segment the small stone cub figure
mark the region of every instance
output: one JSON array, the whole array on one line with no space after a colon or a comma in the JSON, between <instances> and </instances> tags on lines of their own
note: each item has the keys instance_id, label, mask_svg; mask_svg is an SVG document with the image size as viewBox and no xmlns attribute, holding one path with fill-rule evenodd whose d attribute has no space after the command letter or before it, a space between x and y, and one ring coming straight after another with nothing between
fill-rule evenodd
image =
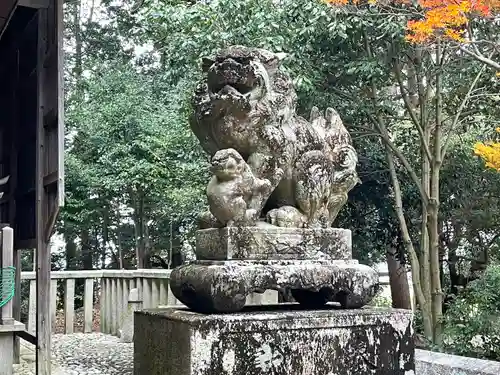
<instances>
[{"instance_id":1,"label":"small stone cub figure","mask_svg":"<svg viewBox=\"0 0 500 375\"><path fill-rule=\"evenodd\" d=\"M258 211L253 207L255 202L259 202L259 197L270 193L271 187L271 183L266 179L260 179L255 177L250 168L243 158L235 149L230 148L217 151L212 158L211 165L211 170L214 175L207 186L207 194L210 212L217 221L218 227L240 225L254 225L258 218Z\"/></svg>"}]
</instances>

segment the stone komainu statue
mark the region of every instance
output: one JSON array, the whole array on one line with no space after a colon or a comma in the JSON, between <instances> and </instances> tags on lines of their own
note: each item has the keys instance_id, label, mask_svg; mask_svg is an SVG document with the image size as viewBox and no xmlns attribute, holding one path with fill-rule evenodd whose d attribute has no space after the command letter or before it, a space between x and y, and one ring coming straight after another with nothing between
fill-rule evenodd
<instances>
[{"instance_id":1,"label":"stone komainu statue","mask_svg":"<svg viewBox=\"0 0 500 375\"><path fill-rule=\"evenodd\" d=\"M265 218L273 225L291 227L330 227L347 200L347 194L359 181L356 171L357 155L351 144L351 138L336 111L329 107L323 115L316 107L312 109L309 122L296 114L296 95L290 77L279 69L281 56L265 50L240 46L233 46L219 52L214 59L203 59L203 69L207 76L197 87L194 97L194 112L190 121L192 130L207 153L214 157L219 150L234 149L239 153L253 175L250 180L264 181L268 189L260 189L259 194L247 194L246 202L248 214L242 216L247 222L237 221L238 225L253 225L260 219ZM227 200L213 199L209 202L210 212L203 216L202 227L221 227L235 223L219 203ZM207 190L208 197L215 196L223 190L213 182Z\"/></svg>"},{"instance_id":2,"label":"stone komainu statue","mask_svg":"<svg viewBox=\"0 0 500 375\"><path fill-rule=\"evenodd\" d=\"M280 56L265 50L234 45L219 52L214 59L203 59L205 77L195 91L191 126L206 152L211 156L211 171L213 175L207 187L208 212L201 215L201 229L196 232L196 259L172 271L170 285L172 292L184 304L197 312L239 312L245 305L247 296L254 292L261 293L270 289L292 296L295 301L306 307L319 307L333 301L344 308L359 308L368 303L378 290L378 276L376 271L352 259L351 230L331 227L339 211L346 204L348 192L359 182L356 172L357 156L348 133L336 112L330 108L323 113L313 107L309 121L296 114L296 96L290 77L279 69Z\"/></svg>"}]
</instances>

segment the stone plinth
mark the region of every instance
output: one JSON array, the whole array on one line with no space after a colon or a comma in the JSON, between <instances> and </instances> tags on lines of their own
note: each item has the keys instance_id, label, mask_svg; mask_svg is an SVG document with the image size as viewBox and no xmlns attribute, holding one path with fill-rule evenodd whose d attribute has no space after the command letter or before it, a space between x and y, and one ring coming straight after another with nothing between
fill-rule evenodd
<instances>
[{"instance_id":1,"label":"stone plinth","mask_svg":"<svg viewBox=\"0 0 500 375\"><path fill-rule=\"evenodd\" d=\"M134 375L354 375L414 375L414 350L410 311L372 309L338 310L331 307L320 310L301 311L296 304L267 307L247 308L240 313L230 314L203 315L184 309L171 308L159 310L148 310L135 313L134 360Z\"/></svg>"},{"instance_id":2,"label":"stone plinth","mask_svg":"<svg viewBox=\"0 0 500 375\"><path fill-rule=\"evenodd\" d=\"M416 350L416 371L418 375L496 375L500 374L500 362L460 356L422 350Z\"/></svg>"},{"instance_id":3,"label":"stone plinth","mask_svg":"<svg viewBox=\"0 0 500 375\"><path fill-rule=\"evenodd\" d=\"M237 312L244 307L247 296L254 292L263 292L267 290L278 290L285 291L290 290L295 300L306 307L320 307L329 302L337 302L344 308L359 308L369 303L379 289L379 280L378 273L373 269L354 260L344 261L273 260L257 261L244 260L234 261L196 261L172 270L170 281L171 290L178 300L195 311L207 313L218 312Z\"/></svg>"},{"instance_id":4,"label":"stone plinth","mask_svg":"<svg viewBox=\"0 0 500 375\"><path fill-rule=\"evenodd\" d=\"M282 259L309 260L317 259L322 260L347 260L352 258L352 252L351 231L346 229L332 228L317 229L295 228L283 228L270 225L258 227L235 227L215 228L199 230L196 237L196 252L198 260L239 260L243 259L248 260Z\"/></svg>"},{"instance_id":5,"label":"stone plinth","mask_svg":"<svg viewBox=\"0 0 500 375\"><path fill-rule=\"evenodd\" d=\"M250 227L232 227L203 229L197 232L197 259L173 270L170 279L170 287L176 298L194 311L208 313L223 313L240 311L244 307L247 296L254 292L261 293L267 290L290 292L297 302L308 308L322 306L329 302L337 302L344 308L359 308L369 303L379 289L379 277L375 270L352 259L351 230L332 228L287 228L277 227L264 223Z\"/></svg>"}]
</instances>

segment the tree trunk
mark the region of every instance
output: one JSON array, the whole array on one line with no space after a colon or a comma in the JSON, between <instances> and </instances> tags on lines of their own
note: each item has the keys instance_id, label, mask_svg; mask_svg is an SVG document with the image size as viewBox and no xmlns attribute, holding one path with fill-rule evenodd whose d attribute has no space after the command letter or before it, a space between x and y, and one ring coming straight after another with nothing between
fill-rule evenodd
<instances>
[{"instance_id":1,"label":"tree trunk","mask_svg":"<svg viewBox=\"0 0 500 375\"><path fill-rule=\"evenodd\" d=\"M426 301L432 301L430 277L431 273L430 268L430 248L428 226L428 215L426 202L421 199L421 219L420 254L420 277L422 281L422 288ZM429 127L421 120L427 117L426 112L426 103L422 103L421 107L420 116L421 125L423 129L423 135L420 146L421 152L421 181L422 189L427 196L429 196L430 186L430 161L424 149L426 147L430 144L430 134Z\"/></svg>"},{"instance_id":2,"label":"tree trunk","mask_svg":"<svg viewBox=\"0 0 500 375\"><path fill-rule=\"evenodd\" d=\"M136 251L137 269L146 268L146 253L146 248L144 228L145 230L144 222L144 197L142 191L138 187L136 191L137 192L133 193L134 211L134 231L135 237Z\"/></svg>"},{"instance_id":3,"label":"tree trunk","mask_svg":"<svg viewBox=\"0 0 500 375\"><path fill-rule=\"evenodd\" d=\"M389 147L385 143L386 157L389 171L390 171L392 185L394 193L394 205L400 227L401 233L406 250L409 256L412 272L412 278L414 293L422 314L424 334L427 338L432 339L433 331L432 316L431 301L425 298L423 291L422 283L428 282L426 280L422 280L420 276L421 272L421 266L410 236L406 220L404 214L401 189L394 162L392 153Z\"/></svg>"},{"instance_id":4,"label":"tree trunk","mask_svg":"<svg viewBox=\"0 0 500 375\"><path fill-rule=\"evenodd\" d=\"M102 232L103 242L103 246L101 254L101 268L104 269L106 268L107 250L108 250L109 240L109 219L108 210L106 209L104 210L103 211L103 223Z\"/></svg>"},{"instance_id":5,"label":"tree trunk","mask_svg":"<svg viewBox=\"0 0 500 375\"><path fill-rule=\"evenodd\" d=\"M150 258L151 250L151 246L149 230L148 221L147 216L146 218L145 213L142 221L143 227L143 245L144 249L143 254L143 268L151 268Z\"/></svg>"},{"instance_id":6,"label":"tree trunk","mask_svg":"<svg viewBox=\"0 0 500 375\"><path fill-rule=\"evenodd\" d=\"M427 210L429 219L428 222L430 249L430 261L432 300L433 338L433 343L437 345L441 344L442 328L442 316L444 295L442 290L440 272L439 219L439 214L440 176L440 169L442 164L441 143L442 109L441 82L441 72L436 73L436 96L435 119L435 126L433 134L433 159L431 165L431 176L430 197ZM436 52L436 65L440 68L442 51L438 41Z\"/></svg>"},{"instance_id":7,"label":"tree trunk","mask_svg":"<svg viewBox=\"0 0 500 375\"><path fill-rule=\"evenodd\" d=\"M396 249L390 248L386 255L389 275L389 279L391 291L392 303L392 308L406 309L410 310L412 307L407 274L406 269L404 264L402 264L398 256Z\"/></svg>"},{"instance_id":8,"label":"tree trunk","mask_svg":"<svg viewBox=\"0 0 500 375\"><path fill-rule=\"evenodd\" d=\"M83 92L82 87L81 80L83 72L83 45L82 41L81 20L81 0L74 1L74 12L73 16L75 44L75 63L73 72L75 81L75 92L78 99L80 98Z\"/></svg>"},{"instance_id":9,"label":"tree trunk","mask_svg":"<svg viewBox=\"0 0 500 375\"><path fill-rule=\"evenodd\" d=\"M121 233L119 230L117 233L117 246L119 262L119 269L123 269L124 268L123 261L123 253L122 246Z\"/></svg>"},{"instance_id":10,"label":"tree trunk","mask_svg":"<svg viewBox=\"0 0 500 375\"><path fill-rule=\"evenodd\" d=\"M65 243L66 243L65 247L66 265L66 269L68 270L72 270L76 269L77 255L77 246L75 242L75 239L71 236L65 236Z\"/></svg>"},{"instance_id":11,"label":"tree trunk","mask_svg":"<svg viewBox=\"0 0 500 375\"><path fill-rule=\"evenodd\" d=\"M84 228L81 232L81 253L82 265L84 270L89 270L93 269L92 247L90 243L90 239L89 230Z\"/></svg>"}]
</instances>

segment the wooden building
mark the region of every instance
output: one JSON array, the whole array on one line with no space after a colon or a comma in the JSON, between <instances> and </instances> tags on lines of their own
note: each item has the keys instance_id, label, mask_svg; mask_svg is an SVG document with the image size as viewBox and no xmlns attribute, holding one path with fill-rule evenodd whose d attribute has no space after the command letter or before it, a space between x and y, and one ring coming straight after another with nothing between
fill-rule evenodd
<instances>
[{"instance_id":1,"label":"wooden building","mask_svg":"<svg viewBox=\"0 0 500 375\"><path fill-rule=\"evenodd\" d=\"M64 139L63 114L62 0L0 0L0 178L9 176L8 183L0 187L4 193L0 200L0 220L14 229L14 265L17 269L16 276L16 291L20 291L20 249L36 249L37 293L37 319L35 336L22 332L17 334L37 344L37 374L44 375L50 374L50 339L51 331L50 308L50 252L48 244L63 198L63 161ZM14 297L14 319L20 320L20 295Z\"/></svg>"}]
</instances>

